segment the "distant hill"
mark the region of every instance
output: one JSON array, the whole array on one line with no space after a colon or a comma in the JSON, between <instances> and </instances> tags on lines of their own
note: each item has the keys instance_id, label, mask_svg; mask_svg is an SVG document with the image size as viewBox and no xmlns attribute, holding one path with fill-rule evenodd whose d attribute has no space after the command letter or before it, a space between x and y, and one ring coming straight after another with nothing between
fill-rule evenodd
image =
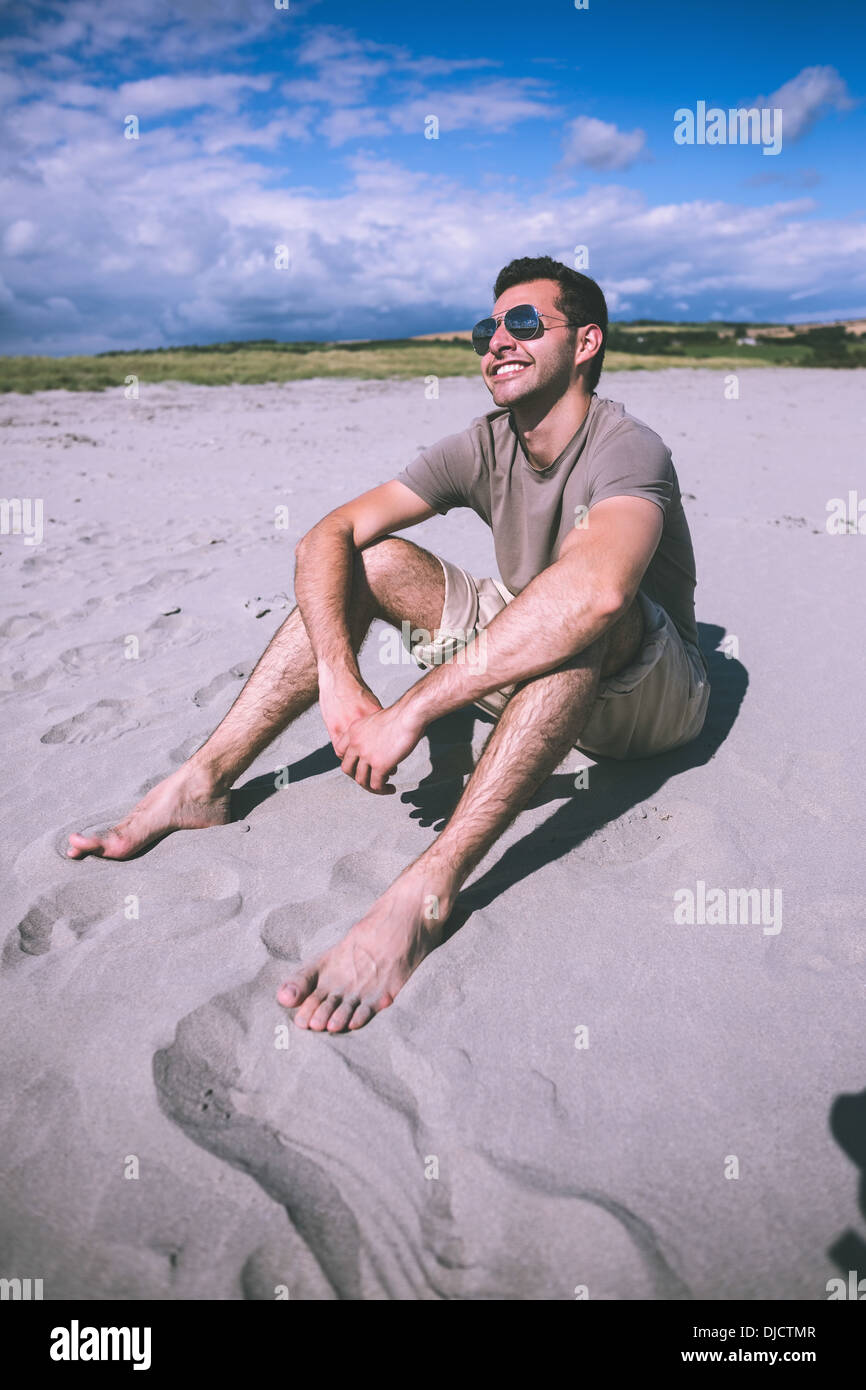
<instances>
[{"instance_id":1,"label":"distant hill","mask_svg":"<svg viewBox=\"0 0 866 1390\"><path fill-rule=\"evenodd\" d=\"M119 390L135 394L140 384L180 380L204 385L277 383L315 378L392 379L406 380L478 377L479 361L471 346L469 329L394 340L354 340L342 342L283 342L266 340L109 352L91 356L47 357L28 356L0 357L0 393L52 390ZM729 371L772 366L853 368L866 367L866 320L853 320L835 324L799 325L694 323L614 322L609 327L604 372L700 367Z\"/></svg>"},{"instance_id":2,"label":"distant hill","mask_svg":"<svg viewBox=\"0 0 866 1390\"><path fill-rule=\"evenodd\" d=\"M746 330L739 336L760 336L782 339L789 338L818 329L843 327L846 333L856 337L866 335L866 319L853 319L828 322L808 322L791 325L768 323L748 324L742 321L729 321L684 322L653 320L611 320L611 326L628 333L657 332L691 333L713 331L721 339L733 336L736 329ZM411 341L445 341L462 340L471 341L471 330L456 330L414 335Z\"/></svg>"}]
</instances>

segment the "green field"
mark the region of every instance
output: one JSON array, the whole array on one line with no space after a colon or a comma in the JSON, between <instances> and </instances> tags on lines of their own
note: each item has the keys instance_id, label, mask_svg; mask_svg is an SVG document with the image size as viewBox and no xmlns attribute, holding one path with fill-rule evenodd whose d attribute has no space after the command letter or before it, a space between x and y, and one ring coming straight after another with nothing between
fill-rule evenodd
<instances>
[{"instance_id":1,"label":"green field","mask_svg":"<svg viewBox=\"0 0 866 1390\"><path fill-rule=\"evenodd\" d=\"M53 358L32 356L0 357L0 392L27 393L44 390L96 390L123 387L131 375L143 383L182 381L206 385L281 382L312 378L403 379L478 375L480 361L466 338L408 339L339 343L255 341ZM748 330L757 340L756 346L738 346L733 324L611 324L604 369L612 371L701 367L732 371L742 367L789 366L866 367L866 337L855 337L840 326L821 327L782 336L762 336L760 327Z\"/></svg>"}]
</instances>

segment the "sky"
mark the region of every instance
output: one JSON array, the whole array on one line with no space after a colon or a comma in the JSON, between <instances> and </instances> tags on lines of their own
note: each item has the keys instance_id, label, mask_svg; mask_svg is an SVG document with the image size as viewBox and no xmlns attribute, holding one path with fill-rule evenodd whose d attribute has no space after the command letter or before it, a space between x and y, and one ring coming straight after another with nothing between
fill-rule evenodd
<instances>
[{"instance_id":1,"label":"sky","mask_svg":"<svg viewBox=\"0 0 866 1390\"><path fill-rule=\"evenodd\" d=\"M866 37L856 0L731 0L712 6L689 0L536 0L173 0L0 0L0 353L55 355L263 338L317 340L402 336L465 328L491 311L496 272L514 257L548 254L598 279L614 319L823 321L866 315ZM781 148L773 155L760 143L677 143L677 111L697 112L704 108L782 110Z\"/></svg>"}]
</instances>

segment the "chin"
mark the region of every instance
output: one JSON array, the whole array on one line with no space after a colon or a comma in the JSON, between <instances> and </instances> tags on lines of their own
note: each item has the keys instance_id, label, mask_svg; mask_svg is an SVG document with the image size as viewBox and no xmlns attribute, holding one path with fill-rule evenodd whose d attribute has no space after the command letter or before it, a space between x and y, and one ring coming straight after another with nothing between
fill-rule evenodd
<instances>
[{"instance_id":1,"label":"chin","mask_svg":"<svg viewBox=\"0 0 866 1390\"><path fill-rule=\"evenodd\" d=\"M487 383L492 394L500 392L510 399L516 398L524 393L528 394L531 390L527 382L518 386L518 377L512 376L500 379L495 377Z\"/></svg>"},{"instance_id":2,"label":"chin","mask_svg":"<svg viewBox=\"0 0 866 1390\"><path fill-rule=\"evenodd\" d=\"M491 393L497 402L503 404L510 404L517 401L530 398L534 392L532 387L526 384L519 388L514 380L510 384L506 381L499 382L494 380L491 386Z\"/></svg>"}]
</instances>

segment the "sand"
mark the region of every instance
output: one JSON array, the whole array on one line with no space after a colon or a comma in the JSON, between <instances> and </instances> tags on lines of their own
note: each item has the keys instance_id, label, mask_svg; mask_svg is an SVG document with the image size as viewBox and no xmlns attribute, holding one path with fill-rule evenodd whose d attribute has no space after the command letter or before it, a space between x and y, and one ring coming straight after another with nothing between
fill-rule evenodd
<instances>
[{"instance_id":1,"label":"sand","mask_svg":"<svg viewBox=\"0 0 866 1390\"><path fill-rule=\"evenodd\" d=\"M355 1035L332 1037L298 1031L273 997L290 964L337 939L441 826L491 725L463 711L436 727L398 771L399 796L372 799L339 771L314 707L241 778L245 819L219 829L174 835L128 864L62 858L67 832L111 822L205 739L292 603L294 541L332 506L394 475L417 451L490 407L479 381L445 380L432 401L421 383L314 381L255 387L143 386L141 395L45 393L0 401L4 497L44 498L44 539L1 535L4 746L0 1276L43 1278L46 1299L821 1299L864 1227L857 1196L857 1137L865 1087L862 821L862 536L827 534L827 502L862 484L863 378L853 371L743 370L738 400L725 399L723 375L709 370L610 374L600 390L651 423L673 448L699 561L698 615L715 685L706 729L697 743L659 759L590 765L588 789L574 787L581 757L572 754L471 878L460 902L465 925L418 970L392 1008ZM781 890L781 925L676 922L675 894L696 886ZM463 511L412 530L412 538L482 574L495 572L489 531ZM374 628L362 657L365 676L386 704L418 677Z\"/></svg>"}]
</instances>

